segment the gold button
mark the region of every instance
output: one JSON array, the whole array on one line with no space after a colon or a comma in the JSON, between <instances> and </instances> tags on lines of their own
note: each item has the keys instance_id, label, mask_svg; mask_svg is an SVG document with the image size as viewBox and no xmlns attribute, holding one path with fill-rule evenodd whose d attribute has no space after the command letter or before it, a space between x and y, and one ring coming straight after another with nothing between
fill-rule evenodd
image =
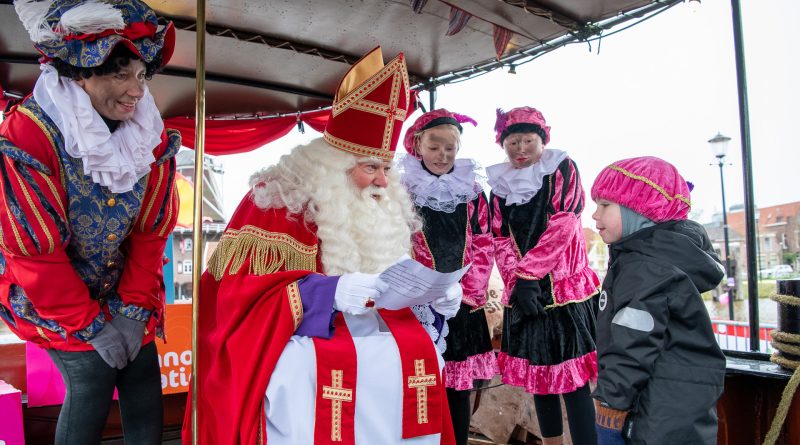
<instances>
[{"instance_id":1,"label":"gold button","mask_svg":"<svg viewBox=\"0 0 800 445\"><path fill-rule=\"evenodd\" d=\"M116 265L117 264L113 261L111 261L107 263L107 268L114 268Z\"/></svg>"},{"instance_id":2,"label":"gold button","mask_svg":"<svg viewBox=\"0 0 800 445\"><path fill-rule=\"evenodd\" d=\"M107 205L111 207L112 207L116 205L116 200L113 198L109 198L107 201Z\"/></svg>"},{"instance_id":3,"label":"gold button","mask_svg":"<svg viewBox=\"0 0 800 445\"><path fill-rule=\"evenodd\" d=\"M103 288L106 289L110 288L111 287L111 283L107 282L103 284Z\"/></svg>"},{"instance_id":4,"label":"gold button","mask_svg":"<svg viewBox=\"0 0 800 445\"><path fill-rule=\"evenodd\" d=\"M110 241L115 241L117 239L117 235L112 233L107 236L107 240Z\"/></svg>"}]
</instances>

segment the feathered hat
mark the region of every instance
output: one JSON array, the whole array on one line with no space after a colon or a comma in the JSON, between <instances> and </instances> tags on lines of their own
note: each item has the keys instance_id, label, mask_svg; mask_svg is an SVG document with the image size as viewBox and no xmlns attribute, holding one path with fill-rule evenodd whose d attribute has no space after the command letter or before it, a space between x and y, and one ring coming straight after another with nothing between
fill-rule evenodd
<instances>
[{"instance_id":1,"label":"feathered hat","mask_svg":"<svg viewBox=\"0 0 800 445\"><path fill-rule=\"evenodd\" d=\"M416 135L428 129L441 125L449 124L454 126L458 129L459 133L463 133L462 123L470 123L474 126L477 126L477 122L469 116L451 112L445 109L437 109L426 113L419 117L406 132L404 138L404 147L408 153L417 156L414 152L414 140Z\"/></svg>"},{"instance_id":2,"label":"feathered hat","mask_svg":"<svg viewBox=\"0 0 800 445\"><path fill-rule=\"evenodd\" d=\"M90 68L102 65L117 45L122 44L146 63L150 63L161 53L163 66L171 59L175 42L175 30L171 21L159 29L157 16L153 10L140 0L72 0L52 1L18 0L14 2L17 14L28 32L35 47L43 56L43 62L54 59L59 59L73 66L84 68Z\"/></svg>"},{"instance_id":3,"label":"feathered hat","mask_svg":"<svg viewBox=\"0 0 800 445\"><path fill-rule=\"evenodd\" d=\"M410 108L409 81L404 55L401 53L384 66L381 47L376 47L352 66L340 83L335 95L330 118L326 126L323 137L331 145L339 149L361 157L369 156L389 160L393 158L402 125Z\"/></svg>"}]
</instances>

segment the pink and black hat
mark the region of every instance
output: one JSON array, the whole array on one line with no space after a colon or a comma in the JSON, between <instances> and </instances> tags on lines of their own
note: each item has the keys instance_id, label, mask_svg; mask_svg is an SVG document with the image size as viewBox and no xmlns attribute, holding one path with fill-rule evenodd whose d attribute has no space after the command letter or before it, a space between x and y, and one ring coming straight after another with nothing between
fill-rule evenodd
<instances>
[{"instance_id":1,"label":"pink and black hat","mask_svg":"<svg viewBox=\"0 0 800 445\"><path fill-rule=\"evenodd\" d=\"M419 117L408 129L405 134L403 142L407 152L415 156L414 149L414 141L416 136L428 129L441 125L453 125L458 129L459 133L463 133L462 123L470 123L474 126L477 126L477 122L469 116L451 112L445 109L437 109L426 113Z\"/></svg>"},{"instance_id":2,"label":"pink and black hat","mask_svg":"<svg viewBox=\"0 0 800 445\"><path fill-rule=\"evenodd\" d=\"M550 127L546 125L545 119L541 112L534 108L525 106L516 108L506 112L499 108L496 110L497 116L495 127L496 137L496 142L502 146L503 141L508 135L520 132L535 132L541 137L544 145L550 142ZM524 131L510 131L509 127L518 124L529 124Z\"/></svg>"},{"instance_id":3,"label":"pink and black hat","mask_svg":"<svg viewBox=\"0 0 800 445\"><path fill-rule=\"evenodd\" d=\"M684 179L673 165L657 157L638 157L617 161L603 169L597 177L591 190L592 200L604 199L626 207L657 223L675 220L687 220L691 208L690 195L691 186Z\"/></svg>"}]
</instances>

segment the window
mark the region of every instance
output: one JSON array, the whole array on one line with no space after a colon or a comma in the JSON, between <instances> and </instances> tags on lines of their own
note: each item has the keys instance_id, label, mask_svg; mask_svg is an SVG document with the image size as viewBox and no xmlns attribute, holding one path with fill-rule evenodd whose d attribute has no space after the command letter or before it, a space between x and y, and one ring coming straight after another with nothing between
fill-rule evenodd
<instances>
[{"instance_id":1,"label":"window","mask_svg":"<svg viewBox=\"0 0 800 445\"><path fill-rule=\"evenodd\" d=\"M183 250L187 252L191 252L193 248L193 241L191 238L187 238L183 240Z\"/></svg>"},{"instance_id":2,"label":"window","mask_svg":"<svg viewBox=\"0 0 800 445\"><path fill-rule=\"evenodd\" d=\"M187 274L191 274L192 272L192 260L184 260L182 264L182 273Z\"/></svg>"}]
</instances>

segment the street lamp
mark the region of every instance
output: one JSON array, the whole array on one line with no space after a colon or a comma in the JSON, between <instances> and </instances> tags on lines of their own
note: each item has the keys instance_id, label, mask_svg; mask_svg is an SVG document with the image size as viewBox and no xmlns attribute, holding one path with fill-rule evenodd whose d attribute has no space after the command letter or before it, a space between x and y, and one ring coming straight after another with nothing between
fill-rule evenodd
<instances>
[{"instance_id":1,"label":"street lamp","mask_svg":"<svg viewBox=\"0 0 800 445\"><path fill-rule=\"evenodd\" d=\"M734 320L734 303L736 286L735 277L731 268L731 259L727 218L727 211L725 195L724 175L723 173L724 159L727 154L727 147L731 138L723 135L718 132L712 139L708 140L710 146L713 154L717 158L720 174L720 179L722 196L723 218L723 229L725 249L725 263L726 275L728 279L728 293L729 315L730 320ZM730 281L733 277L733 282Z\"/></svg>"}]
</instances>

